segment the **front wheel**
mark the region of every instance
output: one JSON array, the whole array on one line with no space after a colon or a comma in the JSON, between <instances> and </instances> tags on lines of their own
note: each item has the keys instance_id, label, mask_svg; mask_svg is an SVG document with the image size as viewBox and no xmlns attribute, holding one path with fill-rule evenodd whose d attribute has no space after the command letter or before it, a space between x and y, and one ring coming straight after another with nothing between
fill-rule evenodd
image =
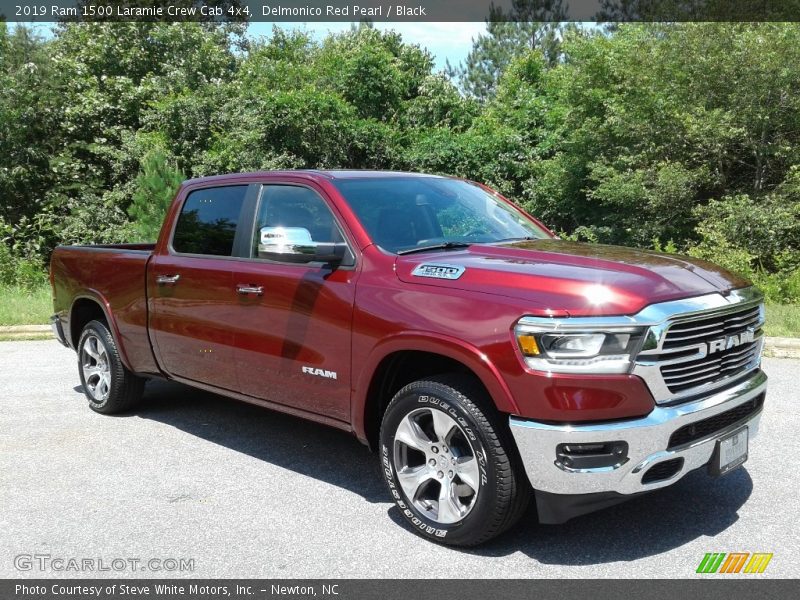
<instances>
[{"instance_id":1,"label":"front wheel","mask_svg":"<svg viewBox=\"0 0 800 600\"><path fill-rule=\"evenodd\" d=\"M518 465L509 438L483 388L463 375L449 375L417 381L406 386L395 395L384 415L380 437L383 472L393 498L403 515L417 533L429 539L454 546L473 546L486 541L511 527L524 512L530 497L530 488Z\"/></svg>"},{"instance_id":2,"label":"front wheel","mask_svg":"<svg viewBox=\"0 0 800 600\"><path fill-rule=\"evenodd\" d=\"M92 320L84 328L80 337L77 350L80 379L91 409L101 414L112 414L128 410L137 403L142 396L145 382L127 369L122 362L115 342L106 324L97 320Z\"/></svg>"}]
</instances>

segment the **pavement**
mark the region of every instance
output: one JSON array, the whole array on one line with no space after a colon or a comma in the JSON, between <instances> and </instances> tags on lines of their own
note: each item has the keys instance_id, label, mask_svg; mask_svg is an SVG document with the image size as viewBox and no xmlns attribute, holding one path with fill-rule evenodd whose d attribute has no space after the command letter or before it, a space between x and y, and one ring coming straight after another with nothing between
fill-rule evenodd
<instances>
[{"instance_id":1,"label":"pavement","mask_svg":"<svg viewBox=\"0 0 800 600\"><path fill-rule=\"evenodd\" d=\"M771 379L760 434L752 442L746 466L718 480L696 471L669 488L557 526L540 526L531 511L513 531L479 548L466 551L435 545L412 534L389 499L374 455L347 433L174 384L150 382L143 405L131 414L107 418L90 411L81 390L74 353L52 341L9 341L0 344L0 577L139 577L262 578L395 577L405 578L468 577L682 578L696 576L695 569L706 552L769 552L775 555L762 577L796 577L800 543L795 527L800 520L797 483L800 478L800 415L795 377L800 370L800 360L765 358L764 367Z\"/></svg>"}]
</instances>

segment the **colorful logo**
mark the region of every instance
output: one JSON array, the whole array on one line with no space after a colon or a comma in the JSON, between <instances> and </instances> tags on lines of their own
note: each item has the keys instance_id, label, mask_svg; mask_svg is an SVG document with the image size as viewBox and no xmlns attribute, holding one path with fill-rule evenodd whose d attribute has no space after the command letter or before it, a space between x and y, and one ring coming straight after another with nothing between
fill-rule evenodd
<instances>
[{"instance_id":1,"label":"colorful logo","mask_svg":"<svg viewBox=\"0 0 800 600\"><path fill-rule=\"evenodd\" d=\"M733 574L742 572L745 573L763 573L766 569L773 556L773 553L757 553L740 552L736 553L706 553L695 572L706 574Z\"/></svg>"}]
</instances>

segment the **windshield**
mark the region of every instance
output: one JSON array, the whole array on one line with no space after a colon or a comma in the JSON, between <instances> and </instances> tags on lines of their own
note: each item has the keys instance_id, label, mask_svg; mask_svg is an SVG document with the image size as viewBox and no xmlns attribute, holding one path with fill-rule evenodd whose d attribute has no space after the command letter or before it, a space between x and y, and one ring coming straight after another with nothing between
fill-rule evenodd
<instances>
[{"instance_id":1,"label":"windshield","mask_svg":"<svg viewBox=\"0 0 800 600\"><path fill-rule=\"evenodd\" d=\"M539 239L551 237L544 229L502 201L475 184L460 180L434 177L378 177L374 178L334 180L336 186L345 198L375 243L388 252L400 253L417 248L449 246L453 247L475 243L488 243L518 239Z\"/></svg>"}]
</instances>

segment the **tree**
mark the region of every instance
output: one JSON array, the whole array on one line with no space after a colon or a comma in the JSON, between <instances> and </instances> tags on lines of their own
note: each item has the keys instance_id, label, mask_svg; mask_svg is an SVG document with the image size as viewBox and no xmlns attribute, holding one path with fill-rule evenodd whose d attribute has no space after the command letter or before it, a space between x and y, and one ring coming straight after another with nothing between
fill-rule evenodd
<instances>
[{"instance_id":1,"label":"tree","mask_svg":"<svg viewBox=\"0 0 800 600\"><path fill-rule=\"evenodd\" d=\"M362 25L317 42L305 33L275 28L267 41L243 38L240 24L158 23L68 23L57 26L53 39L43 40L21 25L11 32L0 22L0 228L5 245L0 256L13 274L41 267L55 243L129 241L133 222L140 238L154 238L179 179L235 171L284 168L393 168L453 174L489 183L566 235L602 242L676 248L786 280L773 297L793 298L800 287L797 228L800 149L800 25L792 23L622 24L610 30L542 25L562 6L558 0L516 0L511 5L521 22L513 22L498 12L473 50L466 97L445 75L434 73L432 55L398 35Z\"/></svg>"},{"instance_id":2,"label":"tree","mask_svg":"<svg viewBox=\"0 0 800 600\"><path fill-rule=\"evenodd\" d=\"M550 64L555 64L559 57L560 33L558 24L547 22L487 21L487 34L481 34L473 42L473 47L463 63L454 67L448 63L447 71L450 76L457 79L462 90L468 94L484 101L494 96L501 75L514 59L533 50L540 50Z\"/></svg>"},{"instance_id":3,"label":"tree","mask_svg":"<svg viewBox=\"0 0 800 600\"><path fill-rule=\"evenodd\" d=\"M57 125L57 111L54 106L58 99L52 89L52 66L48 54L48 44L32 30L19 23L10 34L5 25L0 22L0 219L14 224L24 217L31 218L44 207L44 191L51 184L52 176L49 166L49 159L53 149L53 131Z\"/></svg>"},{"instance_id":4,"label":"tree","mask_svg":"<svg viewBox=\"0 0 800 600\"><path fill-rule=\"evenodd\" d=\"M746 193L756 201L782 181L790 167L800 163L800 105L793 91L800 83L800 70L785 68L800 58L800 28L793 24L688 24L622 25L612 35L569 35L564 42L565 61L546 73L538 91L547 107L535 176L524 185L528 207L558 228L569 232L579 227L592 229L600 241L645 246L655 237L674 240L684 248L697 239L698 214L694 209L724 195Z\"/></svg>"},{"instance_id":5,"label":"tree","mask_svg":"<svg viewBox=\"0 0 800 600\"><path fill-rule=\"evenodd\" d=\"M133 222L134 230L142 241L154 241L158 236L168 209L178 188L185 178L184 174L171 164L166 154L157 150L151 152L143 159L141 169L134 181L135 192L128 212Z\"/></svg>"},{"instance_id":6,"label":"tree","mask_svg":"<svg viewBox=\"0 0 800 600\"><path fill-rule=\"evenodd\" d=\"M555 66L561 58L560 41L565 30L574 30L577 26L561 24L567 19L568 9L561 0L512 0L511 9L506 12L492 4L487 22L487 33L479 35L465 61L457 66L447 64L446 71L449 76L458 80L461 88L464 92L483 101L493 97L500 78L505 70L515 59L534 51L540 52L548 65Z\"/></svg>"},{"instance_id":7,"label":"tree","mask_svg":"<svg viewBox=\"0 0 800 600\"><path fill-rule=\"evenodd\" d=\"M53 45L54 63L60 75L56 87L65 108L58 132L61 144L53 160L65 169L60 180L87 182L92 189L111 189L123 186L135 176L141 154L129 147L134 133L141 128L152 104L171 94L193 94L226 81L235 72L237 60L231 48L228 26L194 23L125 22L121 23L68 23L59 26ZM71 190L56 189L72 195Z\"/></svg>"}]
</instances>

